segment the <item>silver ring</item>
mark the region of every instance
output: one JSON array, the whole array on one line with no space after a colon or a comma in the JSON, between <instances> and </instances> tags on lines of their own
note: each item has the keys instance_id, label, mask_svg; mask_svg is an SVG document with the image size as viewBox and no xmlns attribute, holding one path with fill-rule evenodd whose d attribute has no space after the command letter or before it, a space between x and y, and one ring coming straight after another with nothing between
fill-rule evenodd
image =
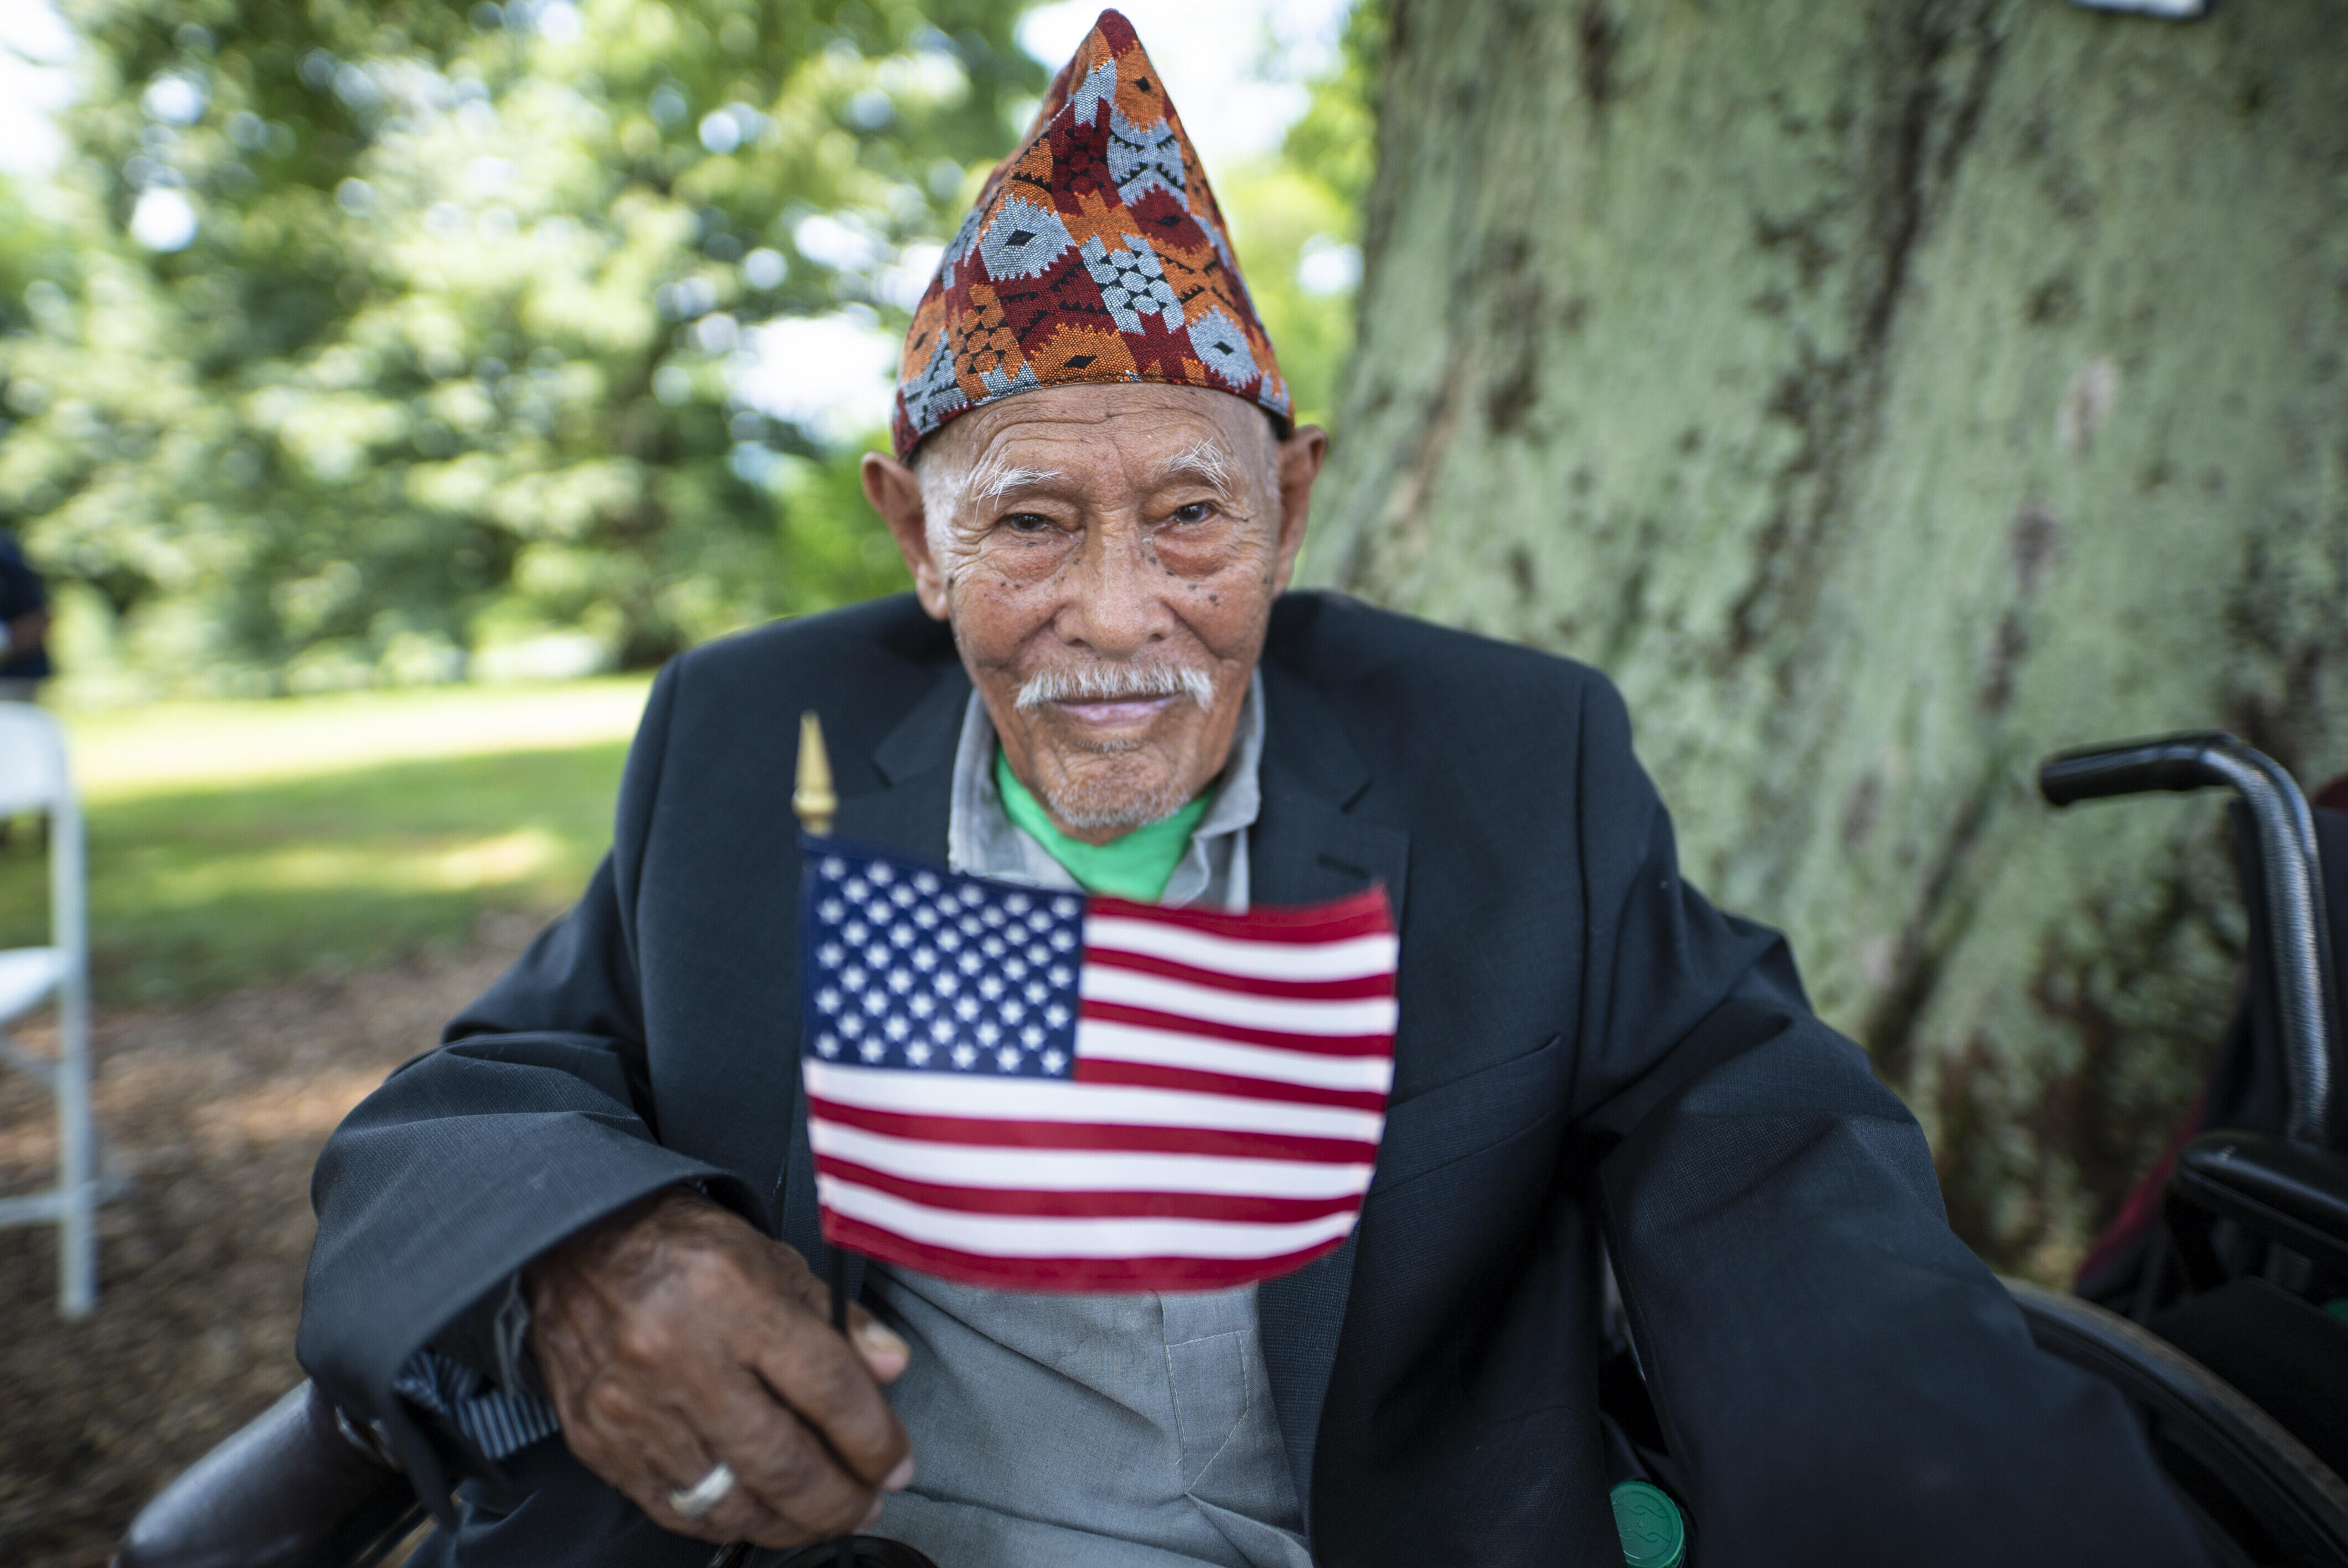
<instances>
[{"instance_id":1,"label":"silver ring","mask_svg":"<svg viewBox=\"0 0 2348 1568\"><path fill-rule=\"evenodd\" d=\"M689 1489L671 1489L668 1493L669 1503L676 1513L689 1522L699 1522L730 1493L736 1484L736 1477L727 1464L720 1461Z\"/></svg>"}]
</instances>

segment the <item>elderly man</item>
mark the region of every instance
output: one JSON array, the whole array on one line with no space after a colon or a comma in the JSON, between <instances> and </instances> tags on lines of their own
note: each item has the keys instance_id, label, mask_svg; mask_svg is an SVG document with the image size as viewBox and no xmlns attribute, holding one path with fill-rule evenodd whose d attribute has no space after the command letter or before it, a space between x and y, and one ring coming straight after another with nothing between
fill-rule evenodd
<instances>
[{"instance_id":1,"label":"elderly man","mask_svg":"<svg viewBox=\"0 0 2348 1568\"><path fill-rule=\"evenodd\" d=\"M2189 1532L2115 1395L2037 1353L2005 1294L1946 1229L1922 1137L1859 1052L1811 1016L1782 941L1710 906L1680 878L1667 815L1632 757L1622 702L1593 671L1321 596L1287 593L1324 438L1297 427L1202 174L1130 26L1106 13L946 255L909 339L892 456L868 457L865 487L912 569L914 595L757 630L681 658L656 682L622 787L613 847L581 902L425 1055L355 1111L323 1157L301 1356L325 1388L385 1437L445 1521L421 1561L480 1564L697 1564L722 1541L785 1548L874 1523L951 1568L1241 1568L1615 1562L1608 1432L1598 1409L1604 1241L1705 1563L2194 1563ZM1360 1224L1343 1249L1290 1276L1241 1290L1087 1296L979 1289L878 1264L850 1272L859 1302L845 1339L827 1321L798 1042L793 740L805 708L831 735L842 834L999 878L1227 908L1304 903L1383 884L1400 922L1399 1023L1387 1129Z\"/></svg>"}]
</instances>

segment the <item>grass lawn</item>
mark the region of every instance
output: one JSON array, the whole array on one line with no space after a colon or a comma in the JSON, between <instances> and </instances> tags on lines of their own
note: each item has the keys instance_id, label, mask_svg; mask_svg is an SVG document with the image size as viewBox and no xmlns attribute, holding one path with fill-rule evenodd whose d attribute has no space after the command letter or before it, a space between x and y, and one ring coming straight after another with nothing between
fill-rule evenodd
<instances>
[{"instance_id":1,"label":"grass lawn","mask_svg":"<svg viewBox=\"0 0 2348 1568\"><path fill-rule=\"evenodd\" d=\"M626 745L646 692L643 679L621 679L525 688L461 688L258 702L188 702L65 714L86 809L94 971L101 1000L182 1000L266 979L361 968L470 938L485 917L545 919L574 898L609 840L610 814ZM36 836L19 826L0 854L0 947L46 940L46 874Z\"/></svg>"}]
</instances>

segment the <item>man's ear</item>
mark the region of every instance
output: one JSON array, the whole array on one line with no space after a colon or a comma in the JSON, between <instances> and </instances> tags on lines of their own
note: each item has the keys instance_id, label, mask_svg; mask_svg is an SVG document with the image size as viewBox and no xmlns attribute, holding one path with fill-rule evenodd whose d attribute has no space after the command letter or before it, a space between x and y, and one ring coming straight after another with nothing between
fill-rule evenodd
<instances>
[{"instance_id":1,"label":"man's ear","mask_svg":"<svg viewBox=\"0 0 2348 1568\"><path fill-rule=\"evenodd\" d=\"M931 552L919 478L909 466L886 454L870 451L861 460L860 477L867 499L886 524L912 576L920 604L934 620L946 620L948 612L945 577Z\"/></svg>"},{"instance_id":2,"label":"man's ear","mask_svg":"<svg viewBox=\"0 0 2348 1568\"><path fill-rule=\"evenodd\" d=\"M1302 544L1309 514L1311 493L1326 455L1327 433L1316 425L1299 427L1276 446L1276 465L1281 504L1281 518L1274 593L1282 592L1289 584Z\"/></svg>"}]
</instances>

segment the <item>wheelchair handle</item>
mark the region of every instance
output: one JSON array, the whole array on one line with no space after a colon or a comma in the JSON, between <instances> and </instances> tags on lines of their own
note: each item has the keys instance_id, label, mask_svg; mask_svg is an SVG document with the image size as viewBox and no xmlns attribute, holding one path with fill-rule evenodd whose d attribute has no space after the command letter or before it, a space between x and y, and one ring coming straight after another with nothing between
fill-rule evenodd
<instances>
[{"instance_id":1,"label":"wheelchair handle","mask_svg":"<svg viewBox=\"0 0 2348 1568\"><path fill-rule=\"evenodd\" d=\"M2286 1134L2291 1141L2321 1146L2328 1142L2333 1092L2333 956L2312 820L2306 800L2290 774L2272 760L2222 731L2184 733L2057 753L2041 763L2040 792L2053 806L2128 794L2230 786L2248 809L2258 847L2271 936L2270 955L2281 1025L2291 1096Z\"/></svg>"}]
</instances>

